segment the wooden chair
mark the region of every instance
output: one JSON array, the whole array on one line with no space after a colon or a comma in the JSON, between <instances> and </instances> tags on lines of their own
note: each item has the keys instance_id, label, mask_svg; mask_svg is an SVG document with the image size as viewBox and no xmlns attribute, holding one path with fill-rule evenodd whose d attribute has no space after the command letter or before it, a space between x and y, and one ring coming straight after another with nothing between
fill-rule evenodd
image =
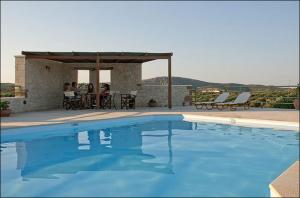
<instances>
[{"instance_id":1,"label":"wooden chair","mask_svg":"<svg viewBox=\"0 0 300 198\"><path fill-rule=\"evenodd\" d=\"M111 109L112 101L111 103L112 96L110 95L106 96L101 98L101 108L104 109L108 109L106 108Z\"/></svg>"},{"instance_id":2,"label":"wooden chair","mask_svg":"<svg viewBox=\"0 0 300 198\"><path fill-rule=\"evenodd\" d=\"M67 110L72 109L76 109L80 107L80 100L81 102L80 98L75 97L75 95L74 91L65 91L64 94L63 104L63 108L65 108Z\"/></svg>"},{"instance_id":3,"label":"wooden chair","mask_svg":"<svg viewBox=\"0 0 300 198\"><path fill-rule=\"evenodd\" d=\"M121 94L121 108L122 110L125 106L126 109L135 109L135 100L137 93L137 91L130 91L130 93L128 94Z\"/></svg>"}]
</instances>

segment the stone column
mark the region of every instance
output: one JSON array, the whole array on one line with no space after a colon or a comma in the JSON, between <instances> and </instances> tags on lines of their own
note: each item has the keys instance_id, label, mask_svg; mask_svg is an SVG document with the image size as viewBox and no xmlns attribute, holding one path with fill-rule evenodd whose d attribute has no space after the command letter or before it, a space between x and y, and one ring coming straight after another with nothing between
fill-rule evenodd
<instances>
[{"instance_id":1,"label":"stone column","mask_svg":"<svg viewBox=\"0 0 300 198\"><path fill-rule=\"evenodd\" d=\"M24 96L25 86L25 56L21 55L17 55L16 57L15 55L15 96Z\"/></svg>"},{"instance_id":2,"label":"stone column","mask_svg":"<svg viewBox=\"0 0 300 198\"><path fill-rule=\"evenodd\" d=\"M130 63L126 64L117 64L113 66L113 70L111 72L111 90L118 91L120 91L124 93L131 91L138 90L139 86L137 85L140 85L142 81L142 71L141 64L139 63Z\"/></svg>"}]
</instances>

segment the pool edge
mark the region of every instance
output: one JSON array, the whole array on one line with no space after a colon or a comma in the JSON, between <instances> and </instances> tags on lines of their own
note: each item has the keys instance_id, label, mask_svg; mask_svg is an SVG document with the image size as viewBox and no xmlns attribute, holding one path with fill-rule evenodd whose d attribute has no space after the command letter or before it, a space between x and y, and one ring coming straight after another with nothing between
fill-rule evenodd
<instances>
[{"instance_id":1,"label":"pool edge","mask_svg":"<svg viewBox=\"0 0 300 198\"><path fill-rule=\"evenodd\" d=\"M182 114L185 120L190 121L191 121L214 122L224 124L228 124L238 126L254 127L267 128L277 129L286 130L292 130L298 132L299 132L299 123L297 122L276 121L271 120L251 119L241 118L227 117L207 116L188 114Z\"/></svg>"},{"instance_id":2,"label":"pool edge","mask_svg":"<svg viewBox=\"0 0 300 198\"><path fill-rule=\"evenodd\" d=\"M299 186L299 160L298 160L292 164L275 179L269 184L270 196L273 197L300 197Z\"/></svg>"},{"instance_id":3,"label":"pool edge","mask_svg":"<svg viewBox=\"0 0 300 198\"><path fill-rule=\"evenodd\" d=\"M269 120L253 119L241 118L229 117L209 116L197 115L185 113L180 113L176 114L160 114L140 115L136 115L132 116L132 115L118 117L110 118L103 118L88 120L74 120L63 122L48 123L44 123L36 125L25 126L5 127L1 126L1 130L0 134L10 130L24 128L39 127L59 125L59 126L70 125L77 123L93 122L104 121L108 121L115 120L136 118L147 117L147 118L155 116L182 116L184 120L188 121L207 122L213 122L217 123L234 125L239 126L254 127L269 128L285 130L291 130L299 132L299 122L291 122L281 121Z\"/></svg>"}]
</instances>

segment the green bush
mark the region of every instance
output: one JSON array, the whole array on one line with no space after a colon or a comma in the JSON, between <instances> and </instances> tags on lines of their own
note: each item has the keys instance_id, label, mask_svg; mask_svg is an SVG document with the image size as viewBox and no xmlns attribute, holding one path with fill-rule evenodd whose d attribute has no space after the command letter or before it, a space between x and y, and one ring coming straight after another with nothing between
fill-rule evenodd
<instances>
[{"instance_id":1,"label":"green bush","mask_svg":"<svg viewBox=\"0 0 300 198\"><path fill-rule=\"evenodd\" d=\"M9 107L9 102L7 101L1 101L0 104L0 110L7 110Z\"/></svg>"},{"instance_id":2,"label":"green bush","mask_svg":"<svg viewBox=\"0 0 300 198\"><path fill-rule=\"evenodd\" d=\"M294 109L294 105L289 103L284 103L282 104L278 103L280 104L275 104L274 103L273 108L277 108L290 109Z\"/></svg>"},{"instance_id":3,"label":"green bush","mask_svg":"<svg viewBox=\"0 0 300 198\"><path fill-rule=\"evenodd\" d=\"M12 93L6 92L8 93L4 93L4 97L14 97L15 96L14 93Z\"/></svg>"}]
</instances>

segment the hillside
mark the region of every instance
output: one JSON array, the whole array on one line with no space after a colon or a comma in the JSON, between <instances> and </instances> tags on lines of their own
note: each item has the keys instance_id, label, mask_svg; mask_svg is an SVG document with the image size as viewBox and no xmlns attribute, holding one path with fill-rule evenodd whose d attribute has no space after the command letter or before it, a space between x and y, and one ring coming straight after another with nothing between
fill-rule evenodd
<instances>
[{"instance_id":1,"label":"hillside","mask_svg":"<svg viewBox=\"0 0 300 198\"><path fill-rule=\"evenodd\" d=\"M172 77L172 84L175 85L190 85L194 88L200 87L203 88L207 87L231 90L241 90L246 91L256 89L278 89L278 88L274 86L254 85L249 85L234 83L213 83L194 79L179 77ZM142 81L144 84L153 85L167 85L168 83L168 77L164 76L163 77L159 77L147 79Z\"/></svg>"},{"instance_id":2,"label":"hillside","mask_svg":"<svg viewBox=\"0 0 300 198\"><path fill-rule=\"evenodd\" d=\"M225 89L235 91L246 91L258 89L261 89L276 90L280 89L274 86L254 85L249 85L234 83L215 83L198 80L189 78L177 77L172 77L172 84L175 85L190 85L194 88L200 87L201 88L207 88L205 87L214 88ZM165 76L161 77L152 78L144 80L143 79L143 84L154 85L167 85L168 83L168 78ZM4 96L9 96L13 94L14 90L14 84L12 83L0 83L1 85L1 95Z\"/></svg>"}]
</instances>

